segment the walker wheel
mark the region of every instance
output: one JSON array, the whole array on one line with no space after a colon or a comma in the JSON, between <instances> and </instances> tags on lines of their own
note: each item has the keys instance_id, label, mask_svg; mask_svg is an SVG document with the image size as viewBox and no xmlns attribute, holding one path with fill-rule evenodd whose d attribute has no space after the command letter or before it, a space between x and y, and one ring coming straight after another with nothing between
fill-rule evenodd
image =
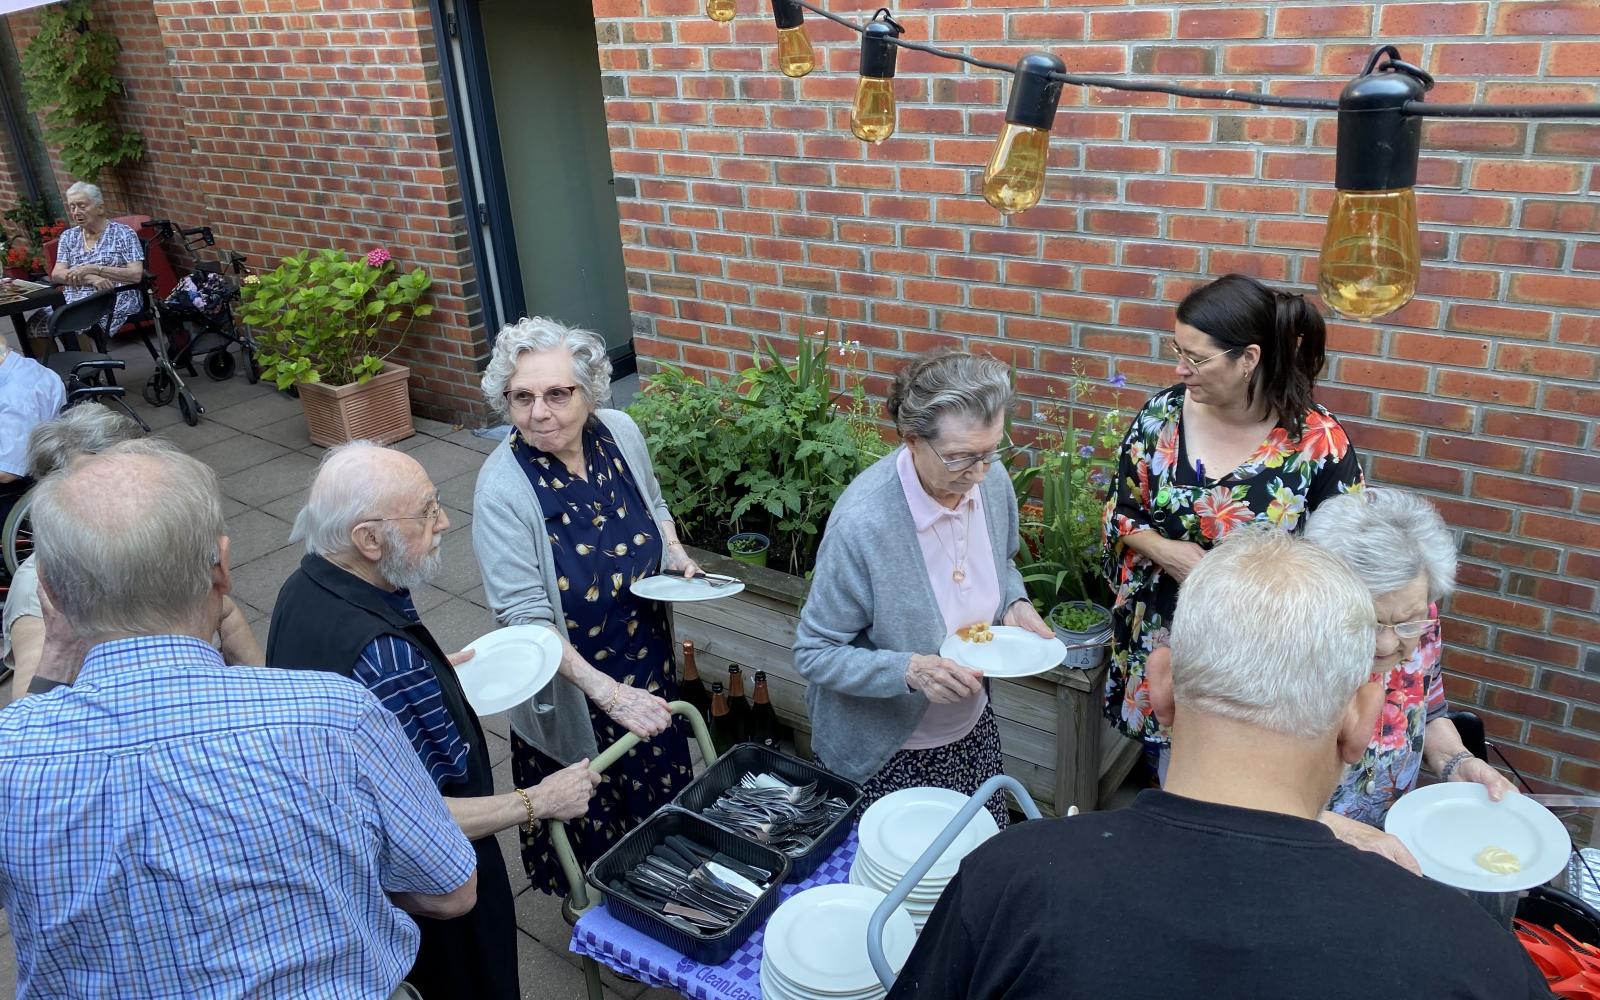
<instances>
[{"instance_id":1,"label":"walker wheel","mask_svg":"<svg viewBox=\"0 0 1600 1000\"><path fill-rule=\"evenodd\" d=\"M206 357L204 365L207 376L214 381L220 382L228 380L235 373L236 363L231 353L224 348L210 352Z\"/></svg>"},{"instance_id":2,"label":"walker wheel","mask_svg":"<svg viewBox=\"0 0 1600 1000\"><path fill-rule=\"evenodd\" d=\"M147 379L143 389L143 396L146 401L153 406L164 406L170 404L174 397L176 389L174 380L163 371L158 370Z\"/></svg>"},{"instance_id":3,"label":"walker wheel","mask_svg":"<svg viewBox=\"0 0 1600 1000\"><path fill-rule=\"evenodd\" d=\"M197 426L199 422L199 410L190 393L184 391L178 395L178 404L181 415L185 423L190 426Z\"/></svg>"}]
</instances>

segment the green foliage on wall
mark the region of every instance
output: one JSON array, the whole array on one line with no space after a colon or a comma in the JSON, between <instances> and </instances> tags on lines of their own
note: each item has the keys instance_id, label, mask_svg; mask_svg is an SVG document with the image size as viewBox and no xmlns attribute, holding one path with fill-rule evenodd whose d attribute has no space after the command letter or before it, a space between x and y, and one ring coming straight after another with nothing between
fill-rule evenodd
<instances>
[{"instance_id":1,"label":"green foliage on wall","mask_svg":"<svg viewBox=\"0 0 1600 1000\"><path fill-rule=\"evenodd\" d=\"M143 151L142 136L117 122L112 99L123 91L115 72L120 44L110 32L94 26L91 0L67 0L41 9L39 32L20 57L29 106L42 117L46 142L59 149L62 166L75 178L94 183L104 170L139 159Z\"/></svg>"}]
</instances>

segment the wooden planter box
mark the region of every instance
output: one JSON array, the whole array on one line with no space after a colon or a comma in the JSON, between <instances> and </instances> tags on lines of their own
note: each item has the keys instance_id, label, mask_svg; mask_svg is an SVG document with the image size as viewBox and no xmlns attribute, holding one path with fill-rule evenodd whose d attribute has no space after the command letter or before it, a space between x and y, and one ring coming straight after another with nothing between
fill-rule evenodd
<instances>
[{"instance_id":1,"label":"wooden planter box","mask_svg":"<svg viewBox=\"0 0 1600 1000\"><path fill-rule=\"evenodd\" d=\"M312 443L326 447L357 440L368 440L387 445L410 437L415 433L409 403L409 368L386 362L381 372L363 383L332 386L321 383L304 383L297 387Z\"/></svg>"},{"instance_id":2,"label":"wooden planter box","mask_svg":"<svg viewBox=\"0 0 1600 1000\"><path fill-rule=\"evenodd\" d=\"M993 681L990 696L998 720L1006 771L1027 787L1042 811L1055 816L1074 803L1085 812L1099 807L1122 782L1140 757L1141 746L1112 729L1101 713L1105 666L1090 671L1059 669L1038 677ZM804 696L806 681L794 670L793 645L800 610L808 585L805 579L771 569L738 564L726 556L691 548L689 553L706 571L737 576L747 584L743 593L716 601L673 604L674 638L694 641L698 667L706 682L725 681L729 662L744 666L747 687L754 669L768 673L770 695L781 719L795 729L802 752L809 751L810 724Z\"/></svg>"}]
</instances>

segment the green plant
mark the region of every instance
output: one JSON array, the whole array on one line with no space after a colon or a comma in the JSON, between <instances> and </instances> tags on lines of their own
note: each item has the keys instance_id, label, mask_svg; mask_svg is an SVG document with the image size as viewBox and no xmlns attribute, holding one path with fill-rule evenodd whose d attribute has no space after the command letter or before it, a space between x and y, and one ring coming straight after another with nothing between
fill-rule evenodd
<instances>
[{"instance_id":1,"label":"green plant","mask_svg":"<svg viewBox=\"0 0 1600 1000\"><path fill-rule=\"evenodd\" d=\"M311 381L335 385L363 382L379 372L387 355L375 353L384 330L403 319L405 323L394 342L402 341L414 320L431 314L433 306L419 303L432 283L427 271L419 267L401 274L385 250L378 249L354 258L342 251L302 252L285 259L275 270L246 280L242 296L242 320L252 328L259 345L262 374L282 388Z\"/></svg>"},{"instance_id":2,"label":"green plant","mask_svg":"<svg viewBox=\"0 0 1600 1000\"><path fill-rule=\"evenodd\" d=\"M1023 544L1018 554L1019 568L1031 599L1041 611L1049 612L1072 600L1097 603L1105 600L1105 584L1100 578L1101 523L1108 487L1113 478L1123 425L1120 409L1102 411L1085 426L1079 426L1075 406L1090 388L1090 381L1075 364L1068 399L1053 406L1046 419L1048 430L1034 443L1036 458L1032 466L1012 469L1013 484L1022 503L1020 517ZM1036 484L1040 493L1036 502L1030 498Z\"/></svg>"},{"instance_id":3,"label":"green plant","mask_svg":"<svg viewBox=\"0 0 1600 1000\"><path fill-rule=\"evenodd\" d=\"M112 99L123 90L115 74L120 45L113 34L94 26L90 0L69 0L43 8L39 16L39 31L20 58L23 82L30 105L44 119L44 140L59 149L61 163L68 173L92 184L104 170L139 159L144 151L140 133L123 127L118 121Z\"/></svg>"},{"instance_id":4,"label":"green plant","mask_svg":"<svg viewBox=\"0 0 1600 1000\"><path fill-rule=\"evenodd\" d=\"M661 369L629 409L649 441L666 500L678 518L680 532L692 539L720 539L741 531L758 531L771 539L770 556L797 574L812 567L822 526L849 480L888 451L873 425L863 389L836 390L828 337L801 337L795 359L787 362L770 342L762 345L757 364L728 379L712 377L703 382L675 367ZM845 344L839 354L848 359L853 348Z\"/></svg>"},{"instance_id":5,"label":"green plant","mask_svg":"<svg viewBox=\"0 0 1600 1000\"><path fill-rule=\"evenodd\" d=\"M1052 625L1069 632L1084 633L1089 632L1109 621L1109 613L1102 607L1091 603L1075 604L1056 605L1048 614L1048 619Z\"/></svg>"},{"instance_id":6,"label":"green plant","mask_svg":"<svg viewBox=\"0 0 1600 1000\"><path fill-rule=\"evenodd\" d=\"M37 251L42 249L45 238L43 231L54 222L46 202L42 199L21 198L14 207L5 211L3 217L12 236L24 239L30 249Z\"/></svg>"},{"instance_id":7,"label":"green plant","mask_svg":"<svg viewBox=\"0 0 1600 1000\"><path fill-rule=\"evenodd\" d=\"M731 538L728 543L729 549L733 552L744 554L753 554L768 548L769 544L759 538L747 536Z\"/></svg>"}]
</instances>

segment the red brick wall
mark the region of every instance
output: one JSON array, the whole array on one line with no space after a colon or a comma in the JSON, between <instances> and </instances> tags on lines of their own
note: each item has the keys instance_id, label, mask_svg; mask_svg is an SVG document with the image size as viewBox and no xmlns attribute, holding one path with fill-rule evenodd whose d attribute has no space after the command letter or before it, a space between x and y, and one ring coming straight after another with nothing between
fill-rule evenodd
<instances>
[{"instance_id":1,"label":"red brick wall","mask_svg":"<svg viewBox=\"0 0 1600 1000\"><path fill-rule=\"evenodd\" d=\"M1017 362L1025 391L1037 399L1076 361L1094 376L1126 375L1128 404L1173 380L1155 350L1177 300L1205 277L1238 270L1299 289L1314 287L1316 255L1331 194L1334 117L1069 88L1055 125L1050 186L1042 206L1007 221L978 196L980 172L1002 121L1006 77L902 51L896 90L901 109L896 137L874 148L854 140L846 127L858 60L857 37L812 15L806 22L822 56L812 76L789 82L773 68L773 27L765 0L744 0L731 27L707 21L695 0L595 0L625 244L641 356L718 372L746 362L755 337L831 327L866 348L868 380L877 388L910 351L959 343ZM1520 769L1543 783L1600 789L1600 458L1596 458L1600 327L1600 123L1428 122L1419 189L1426 266L1417 300L1379 324L1331 323L1333 358L1321 396L1354 434L1372 479L1425 491L1462 534L1461 590L1447 609L1449 696L1477 710ZM1007 62L1046 46L1077 72L1153 75L1190 82L1332 98L1380 39L1440 77L1432 101L1595 101L1600 63L1600 4L1564 2L1042 4L999 0L922 0L897 13L909 35ZM877 3L833 0L828 9L867 18Z\"/></svg>"},{"instance_id":2,"label":"red brick wall","mask_svg":"<svg viewBox=\"0 0 1600 1000\"><path fill-rule=\"evenodd\" d=\"M478 359L485 352L431 22L426 0L102 0L96 10L111 19L120 42L125 121L139 129L147 144L144 160L103 182L113 206L213 226L223 244L248 254L258 267L303 249L389 247L400 263L426 265L434 279L435 315L417 324L395 359L412 366L412 398L418 412L444 419L469 418L483 411L477 386ZM20 49L33 37L34 14L8 17ZM59 183L71 183L57 166Z\"/></svg>"}]
</instances>

